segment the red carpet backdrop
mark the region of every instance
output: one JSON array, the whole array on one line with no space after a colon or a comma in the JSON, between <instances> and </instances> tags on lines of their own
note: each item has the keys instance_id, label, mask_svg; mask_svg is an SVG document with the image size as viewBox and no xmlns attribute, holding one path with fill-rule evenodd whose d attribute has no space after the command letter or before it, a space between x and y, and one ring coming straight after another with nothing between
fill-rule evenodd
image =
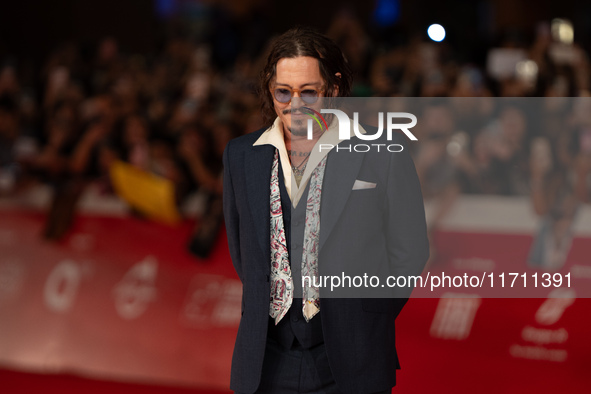
<instances>
[{"instance_id":1,"label":"red carpet backdrop","mask_svg":"<svg viewBox=\"0 0 591 394\"><path fill-rule=\"evenodd\" d=\"M72 233L60 243L48 243L39 238L44 215L33 211L2 209L0 225L0 364L3 369L31 372L27 379L10 379L18 388L54 374L78 375L106 381L196 389L227 390L232 349L240 314L241 286L232 268L223 231L208 261L196 259L184 251L192 226L190 222L174 227L131 218L84 214L76 220ZM456 393L541 392L587 393L591 382L587 372L591 355L589 299L564 298L552 299L489 299L459 288L444 298L418 298L410 301L398 320L399 348L402 365L397 391L401 393L422 393L452 390ZM454 272L466 272L495 264L509 264L520 272L526 269L525 261L532 241L532 235L456 231L451 224L436 234L438 257L433 268ZM587 236L575 236L565 267L588 279L591 242ZM75 384L91 386L93 381L81 379Z\"/></svg>"}]
</instances>

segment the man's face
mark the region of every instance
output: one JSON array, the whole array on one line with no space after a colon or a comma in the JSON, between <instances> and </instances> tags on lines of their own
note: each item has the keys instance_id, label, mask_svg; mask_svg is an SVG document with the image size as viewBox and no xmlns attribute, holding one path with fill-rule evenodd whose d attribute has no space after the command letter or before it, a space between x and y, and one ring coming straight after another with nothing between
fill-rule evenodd
<instances>
[{"instance_id":1,"label":"man's face","mask_svg":"<svg viewBox=\"0 0 591 394\"><path fill-rule=\"evenodd\" d=\"M275 79L271 83L270 88L273 98L275 111L283 123L284 133L290 132L294 136L307 136L307 122L310 117L308 114L297 109L303 106L319 111L320 104L322 100L318 99L315 103L310 103L308 97L313 96L315 92L319 97L323 96L324 81L321 76L319 68L318 60L311 57L302 56L293 58L282 58L277 62ZM280 102L276 97L275 91L280 88L279 97L284 96L291 95L291 100L286 103ZM302 100L302 91L308 103Z\"/></svg>"}]
</instances>

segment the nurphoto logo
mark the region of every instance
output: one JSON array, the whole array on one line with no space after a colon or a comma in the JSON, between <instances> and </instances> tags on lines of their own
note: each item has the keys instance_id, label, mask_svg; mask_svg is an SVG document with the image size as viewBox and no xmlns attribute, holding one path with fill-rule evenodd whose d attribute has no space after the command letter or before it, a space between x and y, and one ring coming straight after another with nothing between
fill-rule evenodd
<instances>
[{"instance_id":1,"label":"nurphoto logo","mask_svg":"<svg viewBox=\"0 0 591 394\"><path fill-rule=\"evenodd\" d=\"M377 131L373 134L364 134L360 131L359 124L359 112L353 112L353 132L355 136L364 141L374 141L381 137L384 131L384 119L386 119L386 136L388 141L392 140L394 130L401 130L411 141L418 141L416 137L409 129L413 127L417 124L417 119L415 115L405 112L378 112L378 126ZM303 107L312 119L308 119L307 126L307 137L309 140L313 139L313 126L315 121L321 129L328 129L327 123L322 114L331 114L335 116L338 122L339 132L339 140L349 140L351 136L351 120L345 112L337 109L321 109L320 113L308 107ZM337 151L342 150L361 152L367 152L375 148L379 153L380 148L384 148L390 152L399 152L403 150L403 146L399 144L356 144L344 146L336 146ZM319 150L336 148L331 144L319 144ZM407 123L395 123L394 119L407 119L411 121Z\"/></svg>"}]
</instances>

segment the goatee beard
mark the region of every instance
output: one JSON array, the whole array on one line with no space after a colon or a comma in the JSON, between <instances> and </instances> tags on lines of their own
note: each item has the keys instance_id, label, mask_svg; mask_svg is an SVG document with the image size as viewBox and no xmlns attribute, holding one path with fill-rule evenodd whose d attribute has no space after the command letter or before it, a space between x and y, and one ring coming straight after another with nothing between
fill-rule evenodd
<instances>
[{"instance_id":1,"label":"goatee beard","mask_svg":"<svg viewBox=\"0 0 591 394\"><path fill-rule=\"evenodd\" d=\"M288 127L288 129L293 136L302 137L307 136L307 129L298 128L294 128Z\"/></svg>"},{"instance_id":2,"label":"goatee beard","mask_svg":"<svg viewBox=\"0 0 591 394\"><path fill-rule=\"evenodd\" d=\"M307 131L308 133L307 127L303 126L304 122L300 121L293 121L292 119L292 126L287 128L293 136L302 137L307 136Z\"/></svg>"}]
</instances>

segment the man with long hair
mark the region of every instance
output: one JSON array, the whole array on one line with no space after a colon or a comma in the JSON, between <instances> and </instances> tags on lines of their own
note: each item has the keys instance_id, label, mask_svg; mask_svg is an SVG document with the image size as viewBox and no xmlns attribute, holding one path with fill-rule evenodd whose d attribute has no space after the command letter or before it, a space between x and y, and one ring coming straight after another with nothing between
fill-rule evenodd
<instances>
[{"instance_id":1,"label":"man with long hair","mask_svg":"<svg viewBox=\"0 0 591 394\"><path fill-rule=\"evenodd\" d=\"M395 320L407 298L325 298L317 282L302 278L317 278L343 256L363 268L368 262L387 265L397 274L420 274L428 256L424 211L419 182L411 159L406 151L373 156L362 153L317 148L340 144L336 118L310 127L309 119L333 98L347 96L351 93L352 75L346 59L336 43L309 28L296 28L288 31L274 41L261 76L261 97L268 127L231 141L224 152L224 211L229 247L234 266L243 284L242 315L235 346L232 365L231 388L239 393L389 393L396 382L396 371L399 367L395 344ZM402 137L395 134L393 142L402 142Z\"/></svg>"}]
</instances>

